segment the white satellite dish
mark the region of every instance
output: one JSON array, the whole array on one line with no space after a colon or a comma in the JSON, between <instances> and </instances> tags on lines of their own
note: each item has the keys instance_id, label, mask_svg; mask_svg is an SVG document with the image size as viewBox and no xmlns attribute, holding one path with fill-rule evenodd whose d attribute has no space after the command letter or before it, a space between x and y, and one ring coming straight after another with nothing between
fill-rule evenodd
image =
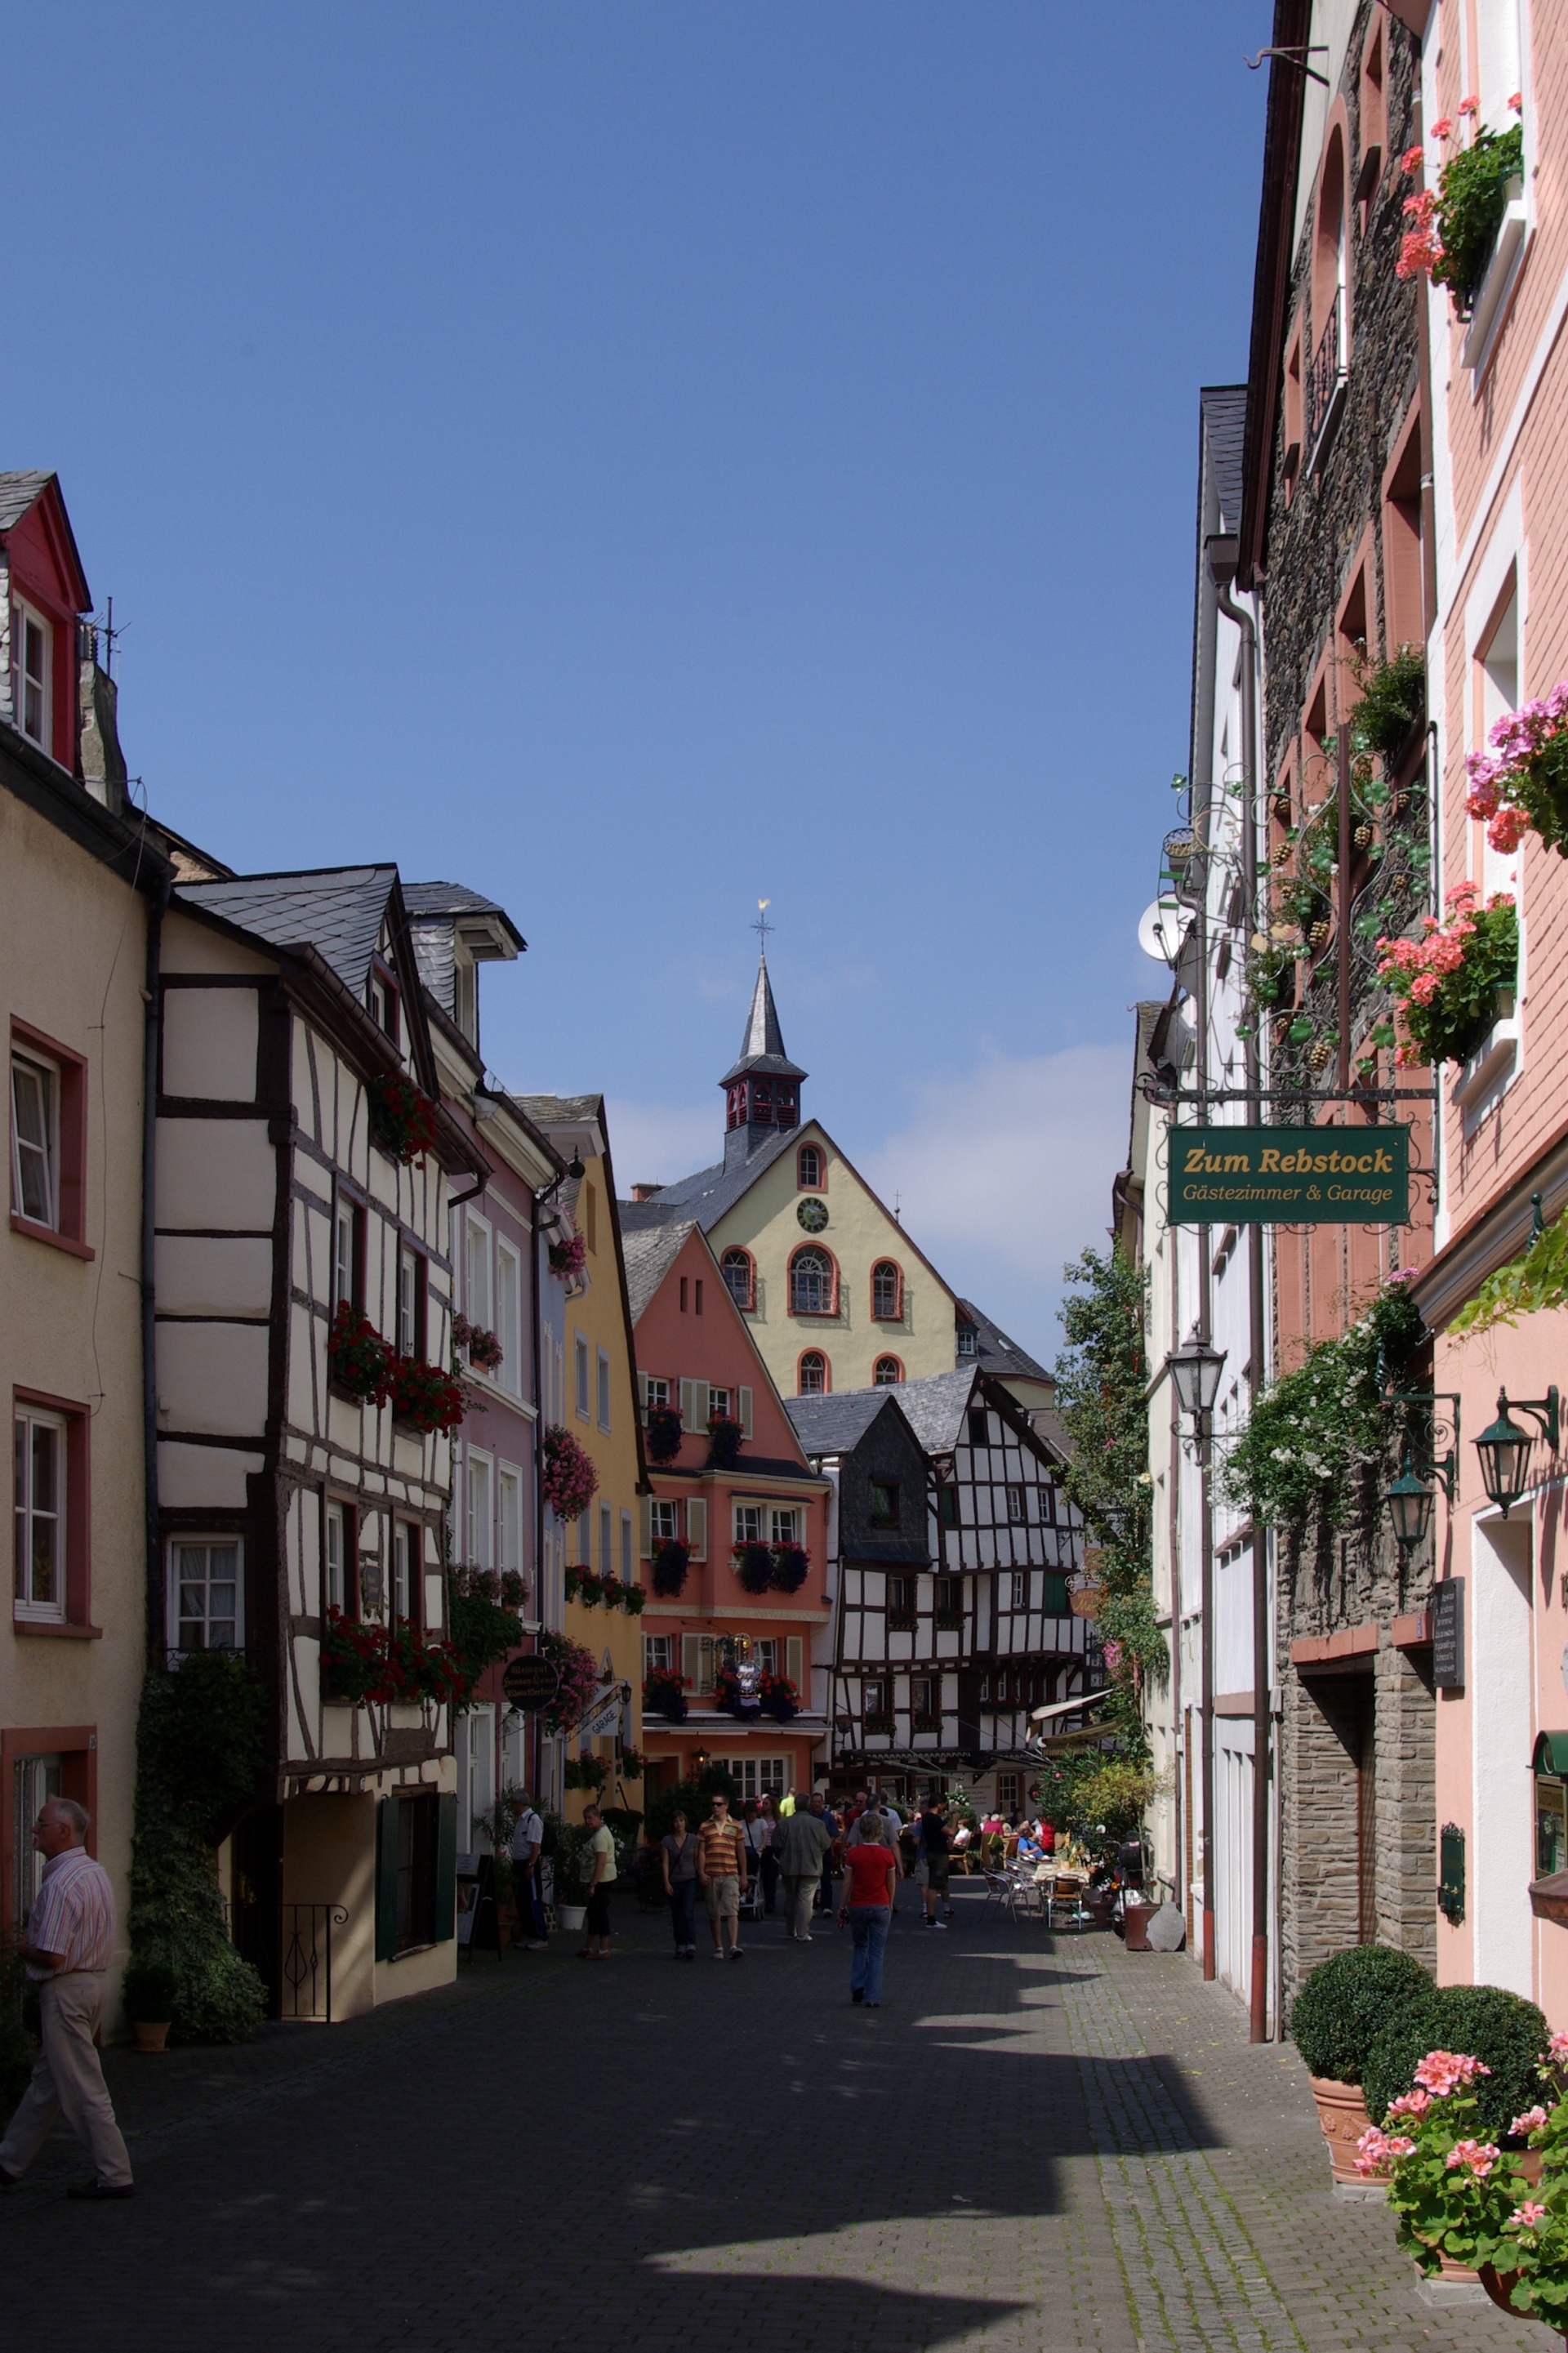
<instances>
[{"instance_id":1,"label":"white satellite dish","mask_svg":"<svg viewBox=\"0 0 1568 2353\"><path fill-rule=\"evenodd\" d=\"M1192 913L1169 898L1157 900L1143 913L1138 924L1138 942L1143 952L1152 959L1173 966L1193 918Z\"/></svg>"}]
</instances>

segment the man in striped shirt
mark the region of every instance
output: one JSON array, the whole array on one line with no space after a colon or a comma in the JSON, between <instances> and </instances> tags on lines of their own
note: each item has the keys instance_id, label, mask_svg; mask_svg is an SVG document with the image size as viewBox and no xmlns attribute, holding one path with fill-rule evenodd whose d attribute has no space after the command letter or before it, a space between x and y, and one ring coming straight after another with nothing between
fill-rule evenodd
<instances>
[{"instance_id":1,"label":"man in striped shirt","mask_svg":"<svg viewBox=\"0 0 1568 2353\"><path fill-rule=\"evenodd\" d=\"M38 1895L31 1908L19 1948L28 1977L39 1985L43 2052L0 2147L0 2190L13 2188L61 2114L95 2161L95 2179L70 2188L69 2197L88 2200L125 2199L134 2194L127 2152L112 2110L94 2039L100 2020L114 1944L115 1921L112 1888L107 1874L85 1850L88 1812L72 1799L55 1798L43 1805L33 1832L33 1845L47 1860Z\"/></svg>"}]
</instances>

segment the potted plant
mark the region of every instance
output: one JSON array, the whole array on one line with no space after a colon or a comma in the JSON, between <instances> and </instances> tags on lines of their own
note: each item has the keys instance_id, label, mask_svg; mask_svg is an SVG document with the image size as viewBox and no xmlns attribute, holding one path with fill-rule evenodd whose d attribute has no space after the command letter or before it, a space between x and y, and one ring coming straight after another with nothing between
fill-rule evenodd
<instances>
[{"instance_id":1,"label":"potted plant","mask_svg":"<svg viewBox=\"0 0 1568 2353\"><path fill-rule=\"evenodd\" d=\"M590 1834L584 1824L561 1824L555 1852L552 1859L552 1901L559 1927L568 1931L579 1931L584 1927L592 1866L587 1858Z\"/></svg>"},{"instance_id":2,"label":"potted plant","mask_svg":"<svg viewBox=\"0 0 1568 2353\"><path fill-rule=\"evenodd\" d=\"M667 1464L678 1459L682 1436L682 1419L678 1409L663 1403L649 1405L647 1415L646 1442L648 1460L657 1464Z\"/></svg>"},{"instance_id":3,"label":"potted plant","mask_svg":"<svg viewBox=\"0 0 1568 2353\"><path fill-rule=\"evenodd\" d=\"M435 1145L437 1134L436 1107L413 1082L401 1072L378 1073L366 1082L371 1131L376 1144L389 1157L405 1166L417 1160L422 1166L426 1154Z\"/></svg>"},{"instance_id":4,"label":"potted plant","mask_svg":"<svg viewBox=\"0 0 1568 2353\"><path fill-rule=\"evenodd\" d=\"M644 1683L644 1708L673 1723L684 1721L689 1711L684 1693L689 1680L669 1668L658 1668L648 1672Z\"/></svg>"},{"instance_id":5,"label":"potted plant","mask_svg":"<svg viewBox=\"0 0 1568 2353\"><path fill-rule=\"evenodd\" d=\"M1413 225L1403 239L1395 274L1403 279L1423 274L1448 287L1458 318L1468 321L1487 275L1509 202L1522 174L1522 126L1517 123L1501 132L1479 127L1479 102L1473 97L1461 102L1460 118L1471 125L1470 139L1447 156L1438 168L1436 185L1405 198L1403 211ZM1400 158L1402 169L1411 175L1424 167L1425 149L1415 144ZM1453 138L1455 124L1444 116L1432 125L1433 137L1445 145ZM1517 92L1508 103L1517 112L1521 102Z\"/></svg>"},{"instance_id":6,"label":"potted plant","mask_svg":"<svg viewBox=\"0 0 1568 2353\"><path fill-rule=\"evenodd\" d=\"M584 1235L573 1234L566 1241L551 1241L548 1250L548 1261L551 1273L568 1287L584 1273L585 1268L586 1244Z\"/></svg>"},{"instance_id":7,"label":"potted plant","mask_svg":"<svg viewBox=\"0 0 1568 2353\"><path fill-rule=\"evenodd\" d=\"M593 1609L598 1606L602 1597L601 1581L598 1574L590 1567L569 1566L563 1573L563 1596L568 1602L575 1600L582 1607Z\"/></svg>"},{"instance_id":8,"label":"potted plant","mask_svg":"<svg viewBox=\"0 0 1568 2353\"><path fill-rule=\"evenodd\" d=\"M1488 738L1498 756L1468 755L1468 814L1487 822L1489 846L1505 854L1513 851L1526 830L1534 829L1546 846L1568 857L1568 681L1557 684L1546 698L1531 702L1497 721Z\"/></svg>"},{"instance_id":9,"label":"potted plant","mask_svg":"<svg viewBox=\"0 0 1568 2353\"><path fill-rule=\"evenodd\" d=\"M1380 1945L1364 1945L1337 1953L1310 1973L1298 1993L1290 2014L1290 2030L1307 2070L1335 2182L1352 2185L1363 2178L1356 2168L1356 2150L1371 2122L1361 2091L1364 2068L1377 2034L1394 2014L1403 2021L1421 2014L1433 1986L1428 1975L1410 1955Z\"/></svg>"},{"instance_id":10,"label":"potted plant","mask_svg":"<svg viewBox=\"0 0 1568 2353\"><path fill-rule=\"evenodd\" d=\"M410 1356L395 1356L391 1365L391 1397L395 1417L426 1434L436 1431L449 1433L462 1422L467 1409L461 1383L448 1370Z\"/></svg>"},{"instance_id":11,"label":"potted plant","mask_svg":"<svg viewBox=\"0 0 1568 2353\"><path fill-rule=\"evenodd\" d=\"M1475 1050L1494 1020L1510 1008L1517 973L1519 934L1514 902L1508 893L1497 893L1480 908L1478 886L1467 881L1447 892L1447 921L1427 914L1418 939L1378 940L1379 973L1402 1004L1405 1041L1397 1048L1396 1063L1407 1067L1465 1058Z\"/></svg>"},{"instance_id":12,"label":"potted plant","mask_svg":"<svg viewBox=\"0 0 1568 2353\"><path fill-rule=\"evenodd\" d=\"M652 1557L654 1593L663 1598L672 1598L679 1594L685 1584L689 1559L689 1547L679 1539L666 1538L658 1544Z\"/></svg>"},{"instance_id":13,"label":"potted plant","mask_svg":"<svg viewBox=\"0 0 1568 2353\"><path fill-rule=\"evenodd\" d=\"M727 1414L714 1414L706 1424L709 1442L708 1468L726 1470L735 1467L743 1443L743 1435L740 1419Z\"/></svg>"},{"instance_id":14,"label":"potted plant","mask_svg":"<svg viewBox=\"0 0 1568 2353\"><path fill-rule=\"evenodd\" d=\"M149 1959L133 1959L125 1973L121 1995L133 2029L137 2052L152 2055L164 2052L176 2000L177 1982L174 1971L165 1963Z\"/></svg>"},{"instance_id":15,"label":"potted plant","mask_svg":"<svg viewBox=\"0 0 1568 2353\"><path fill-rule=\"evenodd\" d=\"M811 1556L805 1548L797 1545L787 1543L772 1546L773 1583L778 1590L793 1593L800 1589L809 1574Z\"/></svg>"},{"instance_id":16,"label":"potted plant","mask_svg":"<svg viewBox=\"0 0 1568 2353\"><path fill-rule=\"evenodd\" d=\"M758 1694L762 1711L776 1721L782 1723L791 1720L798 1711L800 1701L799 1691L791 1679L784 1675L764 1673L760 1682Z\"/></svg>"},{"instance_id":17,"label":"potted plant","mask_svg":"<svg viewBox=\"0 0 1568 2353\"><path fill-rule=\"evenodd\" d=\"M1471 2086L1484 2137L1501 2141L1508 2137L1510 2119L1533 2102L1539 2069L1548 2051L1549 2025L1538 2006L1506 1989L1490 1986L1435 1986L1427 1981L1420 2000L1382 2019L1365 2054L1362 2079L1369 2115L1376 2118L1416 2084L1418 2065L1427 2052L1439 2047L1470 2052L1486 2072Z\"/></svg>"},{"instance_id":18,"label":"potted plant","mask_svg":"<svg viewBox=\"0 0 1568 2353\"><path fill-rule=\"evenodd\" d=\"M602 1758L591 1755L566 1760L563 1771L563 1784L566 1788L592 1790L595 1797L602 1793L610 1773L610 1767Z\"/></svg>"},{"instance_id":19,"label":"potted plant","mask_svg":"<svg viewBox=\"0 0 1568 2353\"><path fill-rule=\"evenodd\" d=\"M344 1299L335 1312L328 1333L328 1372L331 1385L357 1401L382 1403L391 1396L395 1355L364 1315Z\"/></svg>"},{"instance_id":20,"label":"potted plant","mask_svg":"<svg viewBox=\"0 0 1568 2353\"><path fill-rule=\"evenodd\" d=\"M774 1565L772 1548L761 1541L753 1540L736 1543L731 1549L737 1578L748 1593L758 1596L771 1588L773 1582Z\"/></svg>"},{"instance_id":21,"label":"potted plant","mask_svg":"<svg viewBox=\"0 0 1568 2353\"><path fill-rule=\"evenodd\" d=\"M453 1346L460 1359L465 1355L471 1365L488 1373L498 1371L504 1361L504 1353L495 1333L472 1324L465 1315L458 1314L453 1316L451 1328Z\"/></svg>"}]
</instances>

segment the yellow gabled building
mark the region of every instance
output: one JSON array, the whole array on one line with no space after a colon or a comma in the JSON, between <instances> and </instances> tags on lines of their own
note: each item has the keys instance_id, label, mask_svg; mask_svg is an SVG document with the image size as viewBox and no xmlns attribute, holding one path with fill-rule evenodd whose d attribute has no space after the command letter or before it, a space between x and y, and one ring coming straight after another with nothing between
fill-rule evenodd
<instances>
[{"instance_id":1,"label":"yellow gabled building","mask_svg":"<svg viewBox=\"0 0 1568 2353\"><path fill-rule=\"evenodd\" d=\"M953 1370L971 1322L950 1288L818 1122L800 1120L800 1090L806 1074L786 1053L763 955L739 1059L721 1081L727 1101L723 1161L674 1185L637 1185L621 1212L629 1231L673 1219L695 1219L702 1228L782 1397L885 1386Z\"/></svg>"},{"instance_id":2,"label":"yellow gabled building","mask_svg":"<svg viewBox=\"0 0 1568 2353\"><path fill-rule=\"evenodd\" d=\"M620 1729L640 1759L642 1746L642 1628L640 1615L605 1592L607 1579L619 1596L628 1588L642 1591L638 1507L647 1489L630 1315L604 1098L532 1095L518 1098L528 1117L579 1175L569 1175L558 1197L566 1219L584 1243L582 1273L567 1276L563 1303L542 1315L542 1345L557 1361L541 1366L547 1416L574 1434L595 1464L600 1484L586 1512L565 1529L563 1630L599 1659L604 1682L619 1683L626 1696ZM608 1768L600 1803L643 1809L642 1778L621 1770L622 1739L610 1729L584 1741L575 1736L567 1742L567 1770L574 1769L584 1753L596 1757ZM561 1792L564 1819L577 1820L594 1792L580 1785Z\"/></svg>"}]
</instances>

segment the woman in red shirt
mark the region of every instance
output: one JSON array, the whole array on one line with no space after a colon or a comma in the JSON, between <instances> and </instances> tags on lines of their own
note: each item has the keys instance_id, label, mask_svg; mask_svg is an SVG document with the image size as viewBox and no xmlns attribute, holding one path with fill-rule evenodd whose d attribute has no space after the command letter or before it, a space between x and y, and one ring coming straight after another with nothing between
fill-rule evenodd
<instances>
[{"instance_id":1,"label":"woman in red shirt","mask_svg":"<svg viewBox=\"0 0 1568 2353\"><path fill-rule=\"evenodd\" d=\"M881 2005L883 1957L899 1875L898 1858L889 1841L886 1818L878 1815L879 1830L863 1829L860 1840L846 1848L844 1862L847 1884L838 1915L841 1927L847 1917L853 1936L851 2002L875 2008Z\"/></svg>"}]
</instances>

